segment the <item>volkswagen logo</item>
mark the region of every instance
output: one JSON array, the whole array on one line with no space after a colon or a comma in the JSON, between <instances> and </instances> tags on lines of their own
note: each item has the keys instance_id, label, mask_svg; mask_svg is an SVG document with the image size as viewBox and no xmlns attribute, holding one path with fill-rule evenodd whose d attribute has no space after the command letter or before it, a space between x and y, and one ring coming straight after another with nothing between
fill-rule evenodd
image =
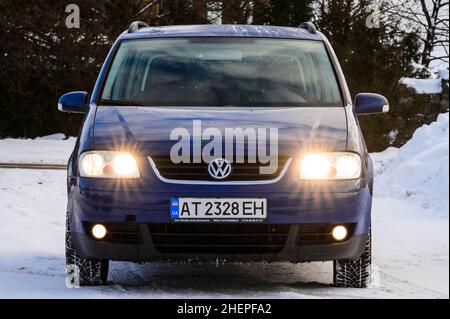
<instances>
[{"instance_id":1,"label":"volkswagen logo","mask_svg":"<svg viewBox=\"0 0 450 319\"><path fill-rule=\"evenodd\" d=\"M215 178L216 179L224 179L230 175L232 170L232 168L231 164L228 160L221 158L217 158L210 162L208 166L208 171L211 177Z\"/></svg>"}]
</instances>

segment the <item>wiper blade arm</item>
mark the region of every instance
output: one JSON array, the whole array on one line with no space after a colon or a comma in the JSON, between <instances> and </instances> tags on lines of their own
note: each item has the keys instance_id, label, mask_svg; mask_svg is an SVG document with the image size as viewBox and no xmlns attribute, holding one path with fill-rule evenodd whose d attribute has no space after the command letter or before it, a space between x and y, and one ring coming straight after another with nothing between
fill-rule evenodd
<instances>
[{"instance_id":1,"label":"wiper blade arm","mask_svg":"<svg viewBox=\"0 0 450 319\"><path fill-rule=\"evenodd\" d=\"M101 105L113 105L122 106L120 105L127 106L142 106L143 104L137 101L131 100L115 100L105 99L101 99L100 102Z\"/></svg>"}]
</instances>

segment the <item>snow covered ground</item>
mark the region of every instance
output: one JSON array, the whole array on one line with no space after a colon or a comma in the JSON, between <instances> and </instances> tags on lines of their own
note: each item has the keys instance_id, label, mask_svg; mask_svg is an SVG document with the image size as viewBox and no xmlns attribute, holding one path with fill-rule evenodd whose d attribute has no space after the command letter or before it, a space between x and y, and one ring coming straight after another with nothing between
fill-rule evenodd
<instances>
[{"instance_id":1,"label":"snow covered ground","mask_svg":"<svg viewBox=\"0 0 450 319\"><path fill-rule=\"evenodd\" d=\"M186 265L112 263L110 277L113 283L105 287L71 289L65 288L64 237L64 225L66 198L65 187L65 171L47 170L0 169L0 298L185 298L263 298L449 298L449 117L448 113L440 116L437 122L417 130L412 139L400 149L391 148L381 153L372 154L375 164L376 176L373 215L374 259L372 287L367 289L347 289L330 287L332 263L312 263L296 265L284 263L262 264ZM73 144L73 139L62 141L60 136L54 136L50 139L24 140L0 140L0 162L41 162L60 163L66 160Z\"/></svg>"},{"instance_id":2,"label":"snow covered ground","mask_svg":"<svg viewBox=\"0 0 450 319\"><path fill-rule=\"evenodd\" d=\"M58 164L66 164L69 157L73 149L74 144L76 140L74 137L64 140L64 134L55 134L34 139L0 139L0 163L18 163L37 164L41 163Z\"/></svg>"}]
</instances>

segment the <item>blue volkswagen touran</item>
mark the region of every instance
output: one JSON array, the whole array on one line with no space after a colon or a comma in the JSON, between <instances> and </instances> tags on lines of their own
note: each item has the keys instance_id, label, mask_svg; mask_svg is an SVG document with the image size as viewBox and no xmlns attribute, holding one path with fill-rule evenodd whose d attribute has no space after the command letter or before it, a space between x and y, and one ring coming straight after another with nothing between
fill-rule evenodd
<instances>
[{"instance_id":1,"label":"blue volkswagen touran","mask_svg":"<svg viewBox=\"0 0 450 319\"><path fill-rule=\"evenodd\" d=\"M92 93L72 92L61 96L58 107L61 112L85 113L84 122L68 164L68 194L66 244L67 271L80 285L99 285L107 282L109 260L140 262L219 261L243 262L283 262L333 261L335 286L366 287L369 281L371 260L371 211L373 184L373 168L357 119L358 115L388 112L389 106L385 97L372 93L359 93L353 102L337 58L326 38L309 22L297 28L287 27L236 25L206 25L151 27L142 22L133 22L114 44L104 63Z\"/></svg>"}]
</instances>

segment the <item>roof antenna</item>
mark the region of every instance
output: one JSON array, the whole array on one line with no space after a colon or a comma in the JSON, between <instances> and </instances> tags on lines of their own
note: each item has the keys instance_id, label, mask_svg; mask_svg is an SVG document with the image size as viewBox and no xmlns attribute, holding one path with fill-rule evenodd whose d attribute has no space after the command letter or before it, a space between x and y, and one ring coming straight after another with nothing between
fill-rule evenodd
<instances>
[{"instance_id":1,"label":"roof antenna","mask_svg":"<svg viewBox=\"0 0 450 319\"><path fill-rule=\"evenodd\" d=\"M137 31L142 28L146 27L150 27L149 26L147 23L140 21L135 21L131 23L128 29L128 33L133 33Z\"/></svg>"},{"instance_id":2,"label":"roof antenna","mask_svg":"<svg viewBox=\"0 0 450 319\"><path fill-rule=\"evenodd\" d=\"M309 33L313 34L317 34L317 30L315 26L312 22L305 22L303 23L299 26L299 27L303 29L306 29Z\"/></svg>"}]
</instances>

